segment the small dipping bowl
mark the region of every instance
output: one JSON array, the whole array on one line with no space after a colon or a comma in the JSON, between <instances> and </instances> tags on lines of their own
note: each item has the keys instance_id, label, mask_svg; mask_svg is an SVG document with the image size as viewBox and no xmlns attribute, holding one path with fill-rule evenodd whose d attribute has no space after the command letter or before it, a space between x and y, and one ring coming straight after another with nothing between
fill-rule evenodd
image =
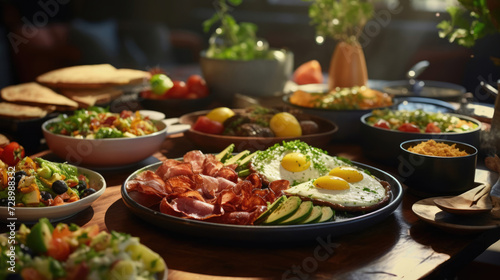
<instances>
[{"instance_id":1,"label":"small dipping bowl","mask_svg":"<svg viewBox=\"0 0 500 280\"><path fill-rule=\"evenodd\" d=\"M444 143L448 145L453 145L461 151L465 151L468 155L455 157L433 156L420 154L408 151L409 148L431 139L414 139L400 143L401 154L398 158L399 163L398 168L398 172L403 183L408 186L409 190L416 195L426 197L444 195L457 195L475 187L474 181L476 168L478 149L467 143L449 140L432 139L438 143Z\"/></svg>"}]
</instances>

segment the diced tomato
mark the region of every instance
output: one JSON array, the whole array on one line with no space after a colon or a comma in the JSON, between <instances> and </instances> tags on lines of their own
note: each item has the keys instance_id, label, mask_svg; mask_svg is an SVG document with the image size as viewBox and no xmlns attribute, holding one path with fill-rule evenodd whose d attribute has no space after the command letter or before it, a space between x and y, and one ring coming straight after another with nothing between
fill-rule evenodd
<instances>
[{"instance_id":1,"label":"diced tomato","mask_svg":"<svg viewBox=\"0 0 500 280\"><path fill-rule=\"evenodd\" d=\"M31 267L26 267L21 270L21 278L25 280L36 280L45 279L35 268Z\"/></svg>"},{"instance_id":2,"label":"diced tomato","mask_svg":"<svg viewBox=\"0 0 500 280\"><path fill-rule=\"evenodd\" d=\"M441 131L441 129L433 122L429 122L431 123L428 123L426 127L425 132L430 133L440 133Z\"/></svg>"},{"instance_id":3,"label":"diced tomato","mask_svg":"<svg viewBox=\"0 0 500 280\"><path fill-rule=\"evenodd\" d=\"M224 130L224 126L220 123L216 121L214 121L205 116L200 116L192 127L193 129L194 130L206 133L213 134L221 134Z\"/></svg>"},{"instance_id":4,"label":"diced tomato","mask_svg":"<svg viewBox=\"0 0 500 280\"><path fill-rule=\"evenodd\" d=\"M133 114L133 112L128 110L123 110L120 114L120 118L124 118L123 119L131 117Z\"/></svg>"},{"instance_id":5,"label":"diced tomato","mask_svg":"<svg viewBox=\"0 0 500 280\"><path fill-rule=\"evenodd\" d=\"M207 96L209 93L208 86L207 88L206 81L199 75L191 75L187 80L186 84L190 94L194 93L194 97L195 96L199 98ZM193 98L193 96L188 95L188 98Z\"/></svg>"},{"instance_id":6,"label":"diced tomato","mask_svg":"<svg viewBox=\"0 0 500 280\"><path fill-rule=\"evenodd\" d=\"M420 131L420 129L415 125L411 123L405 123L400 126L399 126L398 130L404 132L415 132L419 133Z\"/></svg>"},{"instance_id":7,"label":"diced tomato","mask_svg":"<svg viewBox=\"0 0 500 280\"><path fill-rule=\"evenodd\" d=\"M77 267L74 268L69 271L68 272L66 279L69 280L74 280L87 279L88 273L89 275L90 270L88 266L84 260L83 262L79 263Z\"/></svg>"},{"instance_id":8,"label":"diced tomato","mask_svg":"<svg viewBox=\"0 0 500 280\"><path fill-rule=\"evenodd\" d=\"M111 126L117 118L116 116L109 116L111 117L107 117L104 121L103 124L106 125Z\"/></svg>"},{"instance_id":9,"label":"diced tomato","mask_svg":"<svg viewBox=\"0 0 500 280\"><path fill-rule=\"evenodd\" d=\"M70 247L69 243L60 238L52 238L52 240L49 246L47 251L47 255L59 261L66 261L70 253Z\"/></svg>"},{"instance_id":10,"label":"diced tomato","mask_svg":"<svg viewBox=\"0 0 500 280\"><path fill-rule=\"evenodd\" d=\"M189 91L187 85L184 81L173 81L173 87L168 90L165 95L166 95L167 98L186 98L189 93Z\"/></svg>"},{"instance_id":11,"label":"diced tomato","mask_svg":"<svg viewBox=\"0 0 500 280\"><path fill-rule=\"evenodd\" d=\"M389 122L383 119L380 119L372 126L381 128L386 129L390 129L390 125Z\"/></svg>"}]
</instances>

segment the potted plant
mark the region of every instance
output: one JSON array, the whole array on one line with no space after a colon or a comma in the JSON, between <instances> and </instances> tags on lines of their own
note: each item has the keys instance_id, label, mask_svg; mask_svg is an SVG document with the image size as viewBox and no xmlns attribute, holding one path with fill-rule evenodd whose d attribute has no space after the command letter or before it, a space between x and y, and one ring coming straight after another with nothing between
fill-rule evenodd
<instances>
[{"instance_id":1,"label":"potted plant","mask_svg":"<svg viewBox=\"0 0 500 280\"><path fill-rule=\"evenodd\" d=\"M334 38L337 43L331 59L328 77L329 90L334 90L337 88L360 86L366 86L368 79L366 63L362 47L359 42L359 38L365 24L373 15L374 8L371 0L361 0L357 1L347 0L303 0L311 2L309 9L309 15L311 22L316 28L316 32L317 36Z\"/></svg>"},{"instance_id":2,"label":"potted plant","mask_svg":"<svg viewBox=\"0 0 500 280\"><path fill-rule=\"evenodd\" d=\"M207 50L202 51L200 58L200 64L203 75L212 92L223 101L229 101L235 93L253 96L270 96L282 91L293 70L293 54L289 51L270 48L266 40L257 37L257 27L254 23L244 22L238 23L230 13L233 8L241 4L243 0L216 0L214 4L216 11L212 17L203 22L203 28L205 32L212 32ZM217 24L220 24L214 29Z\"/></svg>"}]
</instances>

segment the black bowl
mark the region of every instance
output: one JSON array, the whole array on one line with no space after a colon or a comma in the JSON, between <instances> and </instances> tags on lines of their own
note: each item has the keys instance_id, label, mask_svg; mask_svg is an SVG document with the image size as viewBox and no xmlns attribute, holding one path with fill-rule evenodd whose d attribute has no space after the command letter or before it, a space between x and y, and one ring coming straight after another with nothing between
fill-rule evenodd
<instances>
[{"instance_id":1,"label":"black bowl","mask_svg":"<svg viewBox=\"0 0 500 280\"><path fill-rule=\"evenodd\" d=\"M476 168L478 149L471 145L462 142L447 140L435 140L436 142L451 145L455 144L455 147L469 154L467 156L451 157L444 157L424 155L408 151L408 148L415 146L422 142L428 141L430 139L417 139L404 142L400 144L401 156L398 158L399 162L398 170L402 182L407 185L410 191L417 195L422 196L457 195L467 191L475 186L474 181Z\"/></svg>"},{"instance_id":2,"label":"black bowl","mask_svg":"<svg viewBox=\"0 0 500 280\"><path fill-rule=\"evenodd\" d=\"M372 112L361 116L361 134L363 154L369 158L390 165L397 165L399 157L401 153L400 146L401 143L409 140L420 139L449 140L463 142L471 145L479 149L480 143L481 122L473 118L462 115L448 113L451 115L477 124L477 128L471 131L459 132L425 133L402 132L395 130L391 130L375 127L367 123L367 119L372 116Z\"/></svg>"}]
</instances>

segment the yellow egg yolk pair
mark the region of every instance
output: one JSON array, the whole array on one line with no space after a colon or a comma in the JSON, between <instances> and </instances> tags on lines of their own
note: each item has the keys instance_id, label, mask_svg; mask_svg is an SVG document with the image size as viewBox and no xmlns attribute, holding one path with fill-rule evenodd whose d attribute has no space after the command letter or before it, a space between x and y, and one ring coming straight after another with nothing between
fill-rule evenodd
<instances>
[{"instance_id":1,"label":"yellow egg yolk pair","mask_svg":"<svg viewBox=\"0 0 500 280\"><path fill-rule=\"evenodd\" d=\"M318 188L333 190L345 190L350 188L349 184L361 181L363 178L363 174L354 168L345 166L341 166L335 168L330 171L328 175L317 178L314 182L314 186Z\"/></svg>"}]
</instances>

